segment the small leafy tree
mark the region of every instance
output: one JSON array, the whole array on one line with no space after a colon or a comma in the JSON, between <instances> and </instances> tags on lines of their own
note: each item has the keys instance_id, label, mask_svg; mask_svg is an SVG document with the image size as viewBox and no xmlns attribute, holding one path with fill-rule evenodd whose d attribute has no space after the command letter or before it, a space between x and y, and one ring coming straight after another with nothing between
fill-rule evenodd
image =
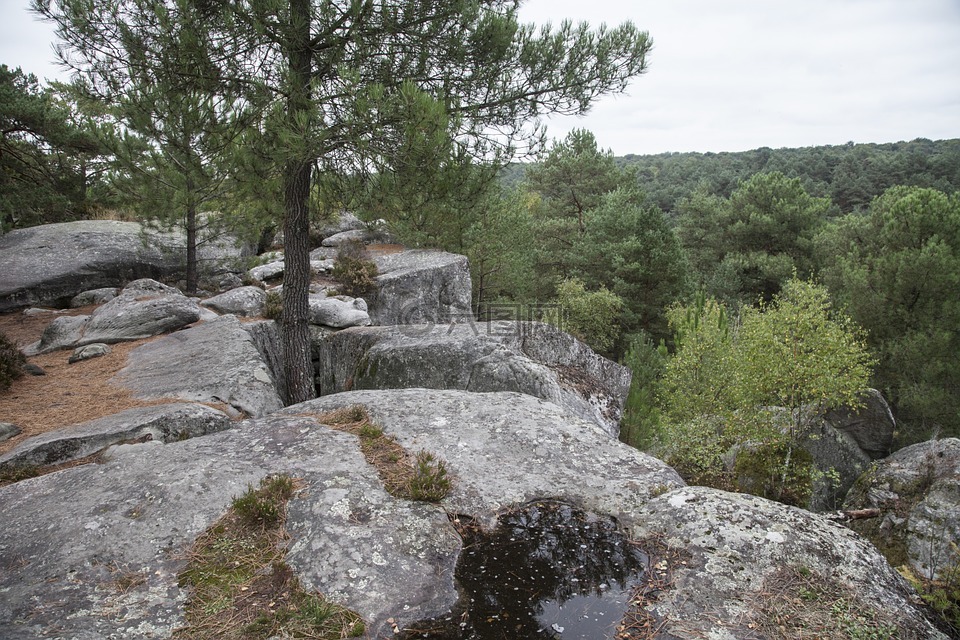
<instances>
[{"instance_id":1,"label":"small leafy tree","mask_svg":"<svg viewBox=\"0 0 960 640\"><path fill-rule=\"evenodd\" d=\"M874 360L867 350L861 331L845 316L833 311L826 288L793 278L769 304L742 310L739 323L731 330L724 307L710 299L689 307L675 307L670 317L677 334L677 352L667 366L661 393L665 417L663 435L667 449L681 472L687 471L695 481L724 476L721 454L738 447L738 464L759 467L761 476L774 474L780 479L764 488L768 496L778 500L790 493L802 501L812 479L809 458L798 461L794 453L816 417L827 407L856 405L861 393L867 388Z\"/></svg>"},{"instance_id":2,"label":"small leafy tree","mask_svg":"<svg viewBox=\"0 0 960 640\"><path fill-rule=\"evenodd\" d=\"M620 330L618 319L623 307L623 301L615 294L603 287L595 291L587 291L582 281L575 279L561 281L557 288L557 308L555 312L549 313L545 319L585 342L595 350L601 353L609 352L618 337Z\"/></svg>"}]
</instances>

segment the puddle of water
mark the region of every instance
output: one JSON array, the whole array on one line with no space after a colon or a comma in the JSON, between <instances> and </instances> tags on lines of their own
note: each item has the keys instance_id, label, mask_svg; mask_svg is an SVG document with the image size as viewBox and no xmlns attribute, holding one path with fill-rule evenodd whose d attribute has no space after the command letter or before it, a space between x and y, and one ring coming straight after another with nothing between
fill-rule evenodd
<instances>
[{"instance_id":1,"label":"puddle of water","mask_svg":"<svg viewBox=\"0 0 960 640\"><path fill-rule=\"evenodd\" d=\"M457 608L450 615L414 624L402 638L409 640L424 638L448 640L515 640L555 638L566 640L600 640L614 637L616 628L627 609L631 589L644 580L649 558L625 538L612 519L584 512L568 504L555 501L537 501L501 516L498 527L489 535L468 527L464 532L464 548L456 568L456 577L462 591Z\"/></svg>"}]
</instances>

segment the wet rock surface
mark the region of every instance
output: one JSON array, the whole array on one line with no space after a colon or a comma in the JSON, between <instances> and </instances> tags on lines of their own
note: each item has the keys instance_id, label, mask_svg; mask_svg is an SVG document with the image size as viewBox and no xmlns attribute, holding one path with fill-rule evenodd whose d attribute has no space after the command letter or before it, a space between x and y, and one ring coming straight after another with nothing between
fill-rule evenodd
<instances>
[{"instance_id":1,"label":"wet rock surface","mask_svg":"<svg viewBox=\"0 0 960 640\"><path fill-rule=\"evenodd\" d=\"M258 420L245 421L229 431L160 446L141 445L115 448L104 464L82 466L0 488L0 505L9 517L0 533L0 587L6 594L0 606L0 638L72 637L166 637L180 624L185 593L177 586L176 573L185 565L184 549L228 508L231 498L270 473L287 473L304 481L306 488L289 503L287 527L292 537L287 560L307 589L316 589L364 616L372 637L392 636L391 618L400 626L448 612L458 600L453 571L462 544L446 513L470 514L479 523L494 524L503 507L548 494L601 513L634 511L660 485L680 486L679 478L666 466L608 438L599 429L547 403L520 394L478 394L419 390L347 393L298 405ZM319 411L363 401L409 452L427 449L445 458L457 477L452 495L440 506L391 498L383 489L376 471L366 463L353 436L321 426L314 417ZM131 572L139 578L122 593L115 581ZM577 460L576 465L560 464L560 456ZM58 514L55 524L42 514Z\"/></svg>"},{"instance_id":2,"label":"wet rock surface","mask_svg":"<svg viewBox=\"0 0 960 640\"><path fill-rule=\"evenodd\" d=\"M460 600L451 615L415 623L399 637L406 639L434 638L450 640L495 640L507 637L518 640L560 637L567 639L596 640L614 637L616 629L628 608L632 588L645 578L649 557L628 540L613 519L588 513L566 503L555 501L539 501L516 507L499 516L497 529L487 533L457 518L465 546L456 567L456 578L462 589Z\"/></svg>"}]
</instances>

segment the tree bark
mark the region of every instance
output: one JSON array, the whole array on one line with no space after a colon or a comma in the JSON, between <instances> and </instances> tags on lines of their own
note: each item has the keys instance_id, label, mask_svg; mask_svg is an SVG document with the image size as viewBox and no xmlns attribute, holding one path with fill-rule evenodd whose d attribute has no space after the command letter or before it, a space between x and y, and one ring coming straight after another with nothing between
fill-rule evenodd
<instances>
[{"instance_id":1,"label":"tree bark","mask_svg":"<svg viewBox=\"0 0 960 640\"><path fill-rule=\"evenodd\" d=\"M309 250L309 205L311 174L311 162L300 153L288 161L283 171L284 201L284 276L282 325L281 329L286 397L284 402L288 405L312 399L315 395L314 379L308 322L308 299L310 279ZM310 111L311 54L310 47L310 0L290 0L290 36L288 53L290 85L287 96L287 122L295 132L303 126L305 117Z\"/></svg>"}]
</instances>

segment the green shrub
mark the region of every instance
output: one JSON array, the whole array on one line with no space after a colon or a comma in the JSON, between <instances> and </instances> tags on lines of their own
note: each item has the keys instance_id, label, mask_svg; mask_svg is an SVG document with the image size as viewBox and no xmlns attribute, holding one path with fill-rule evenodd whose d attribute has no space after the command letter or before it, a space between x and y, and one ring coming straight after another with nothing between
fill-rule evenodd
<instances>
[{"instance_id":1,"label":"green shrub","mask_svg":"<svg viewBox=\"0 0 960 640\"><path fill-rule=\"evenodd\" d=\"M367 257L366 250L360 242L354 241L344 242L339 248L332 275L341 285L340 292L347 296L359 297L373 290L378 272L376 264Z\"/></svg>"},{"instance_id":2,"label":"green shrub","mask_svg":"<svg viewBox=\"0 0 960 640\"><path fill-rule=\"evenodd\" d=\"M256 489L251 486L243 495L233 499L232 508L241 521L248 526L269 528L277 525L283 516L285 503L293 494L295 490L294 480L287 476L269 476L261 481L260 488Z\"/></svg>"},{"instance_id":3,"label":"green shrub","mask_svg":"<svg viewBox=\"0 0 960 640\"><path fill-rule=\"evenodd\" d=\"M414 474L409 483L410 499L431 502L438 502L447 496L451 487L445 463L426 451L420 451L416 456L416 466Z\"/></svg>"},{"instance_id":4,"label":"green shrub","mask_svg":"<svg viewBox=\"0 0 960 640\"><path fill-rule=\"evenodd\" d=\"M263 314L265 318L279 322L282 321L282 311L283 303L281 294L275 291L270 291L266 293L265 305Z\"/></svg>"},{"instance_id":5,"label":"green shrub","mask_svg":"<svg viewBox=\"0 0 960 640\"><path fill-rule=\"evenodd\" d=\"M6 335L0 332L0 391L8 389L14 380L20 378L23 374L23 367L26 361L25 356L21 353L16 344L7 338Z\"/></svg>"}]
</instances>

